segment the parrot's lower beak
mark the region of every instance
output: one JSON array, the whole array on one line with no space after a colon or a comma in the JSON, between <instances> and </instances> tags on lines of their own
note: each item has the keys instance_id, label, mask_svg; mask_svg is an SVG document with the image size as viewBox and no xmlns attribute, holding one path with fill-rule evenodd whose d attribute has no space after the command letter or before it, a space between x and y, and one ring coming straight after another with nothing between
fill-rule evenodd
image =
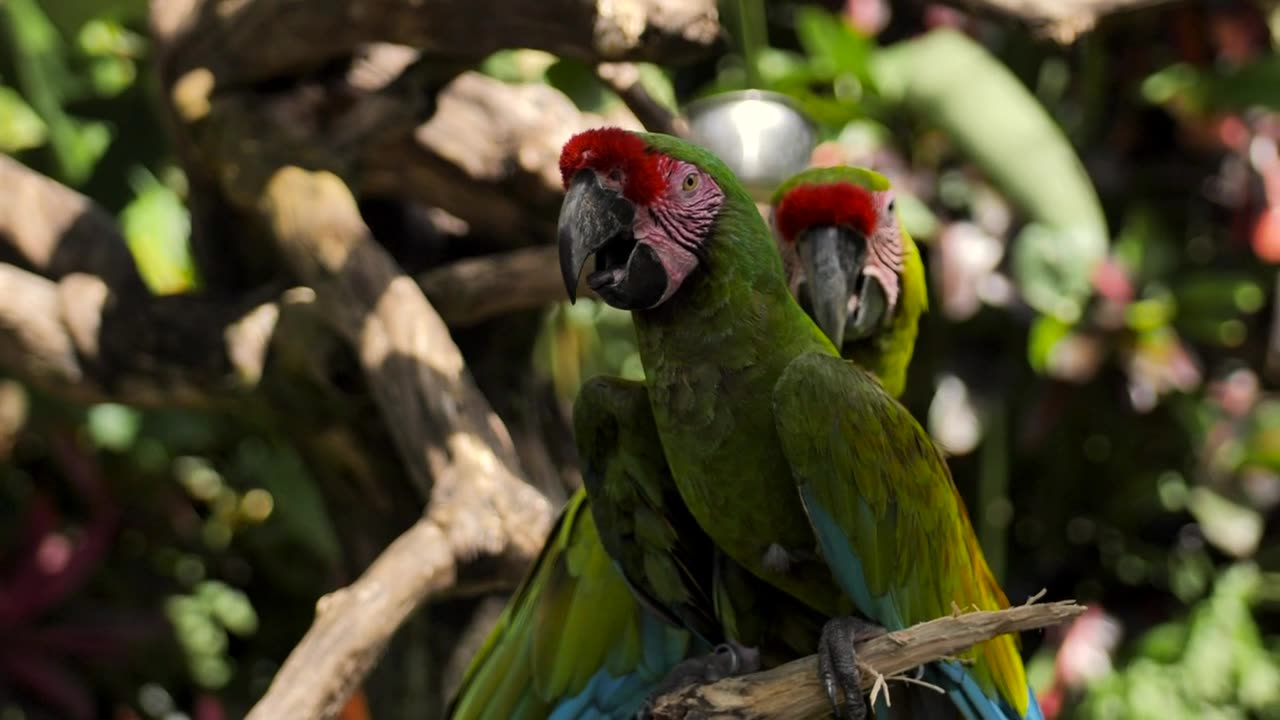
<instances>
[{"instance_id":1,"label":"parrot's lower beak","mask_svg":"<svg viewBox=\"0 0 1280 720\"><path fill-rule=\"evenodd\" d=\"M876 332L888 309L887 295L879 280L863 273L867 257L867 240L860 234L844 227L821 226L811 228L801 233L796 242L805 275L805 285L802 292L816 322L837 348Z\"/></svg>"},{"instance_id":2,"label":"parrot's lower beak","mask_svg":"<svg viewBox=\"0 0 1280 720\"><path fill-rule=\"evenodd\" d=\"M657 304L665 295L668 283L667 273L652 247L638 243L632 231L635 209L631 202L619 193L602 185L597 174L591 170L581 170L572 178L563 202L558 223L559 260L564 284L571 303L576 300L578 280L588 258L596 254L596 270L587 277L588 286L610 305L625 310L648 308Z\"/></svg>"}]
</instances>

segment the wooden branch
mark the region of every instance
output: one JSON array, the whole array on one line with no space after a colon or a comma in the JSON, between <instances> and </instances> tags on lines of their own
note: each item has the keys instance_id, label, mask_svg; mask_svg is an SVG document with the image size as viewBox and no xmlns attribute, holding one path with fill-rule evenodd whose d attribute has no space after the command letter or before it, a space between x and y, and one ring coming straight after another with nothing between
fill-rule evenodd
<instances>
[{"instance_id":1,"label":"wooden branch","mask_svg":"<svg viewBox=\"0 0 1280 720\"><path fill-rule=\"evenodd\" d=\"M500 315L544 307L565 299L565 292L558 265L558 249L554 246L541 246L457 261L419 275L418 281L436 308L451 326L462 327L476 324ZM585 276L579 286L579 297L597 297L586 285Z\"/></svg>"},{"instance_id":2,"label":"wooden branch","mask_svg":"<svg viewBox=\"0 0 1280 720\"><path fill-rule=\"evenodd\" d=\"M391 636L427 597L448 590L456 575L456 560L445 531L432 520L424 518L395 540L354 583L318 599L314 623L280 668L263 698L250 711L245 720L275 720L279 718L327 719L336 717L348 698L380 656Z\"/></svg>"},{"instance_id":3,"label":"wooden branch","mask_svg":"<svg viewBox=\"0 0 1280 720\"><path fill-rule=\"evenodd\" d=\"M682 137L688 137L689 131L687 119L666 107L650 94L641 81L640 69L634 63L601 63L596 69L598 77L617 94L647 130Z\"/></svg>"},{"instance_id":4,"label":"wooden branch","mask_svg":"<svg viewBox=\"0 0 1280 720\"><path fill-rule=\"evenodd\" d=\"M166 84L176 83L186 73L211 73L212 84L220 88L234 87L315 69L334 59L348 56L361 44L384 42L416 47L435 57L477 60L503 48L528 47L593 62L605 60L652 60L667 63L686 61L708 50L718 38L719 26L715 0L600 0L588 4L580 0L391 0L245 0L233 4L214 0L169 0L152 11L153 32L163 51Z\"/></svg>"},{"instance_id":5,"label":"wooden branch","mask_svg":"<svg viewBox=\"0 0 1280 720\"><path fill-rule=\"evenodd\" d=\"M1145 8L1167 3L1174 0L953 0L952 4L962 5L977 11L997 14L1013 18L1029 25L1061 44L1070 44L1081 35L1093 29L1097 22L1108 15Z\"/></svg>"},{"instance_id":6,"label":"wooden branch","mask_svg":"<svg viewBox=\"0 0 1280 720\"><path fill-rule=\"evenodd\" d=\"M603 117L580 112L560 91L542 84L510 84L470 71L459 76L440 91L433 117L412 131L398 135L388 134L370 138L355 161L353 179L360 194L397 197L442 209L466 222L471 233L505 240L509 248L551 241L563 192L557 164L562 146L576 132L609 124Z\"/></svg>"},{"instance_id":7,"label":"wooden branch","mask_svg":"<svg viewBox=\"0 0 1280 720\"><path fill-rule=\"evenodd\" d=\"M233 392L250 392L265 373L268 353L274 342L303 345L313 342L305 338L275 338L281 314L314 314L314 293L304 287L278 292L270 288L246 297L152 296L142 287L119 230L106 212L78 193L5 157L0 157L0 177L7 192L0 193L0 246L39 273L0 263L0 367L67 399L79 402L117 401L146 406L204 405ZM546 245L456 261L425 272L416 278L445 322L452 326L470 326L504 314L545 307L563 299L556 248ZM128 333L101 332L127 322ZM584 283L579 296L594 296ZM72 255L61 248L78 248Z\"/></svg>"},{"instance_id":8,"label":"wooden branch","mask_svg":"<svg viewBox=\"0 0 1280 720\"><path fill-rule=\"evenodd\" d=\"M124 239L110 215L92 203L90 199L28 168L10 157L0 154L0 235L0 259L7 259L55 280L75 272L87 272L100 277L119 292L142 291L144 287Z\"/></svg>"},{"instance_id":9,"label":"wooden branch","mask_svg":"<svg viewBox=\"0 0 1280 720\"><path fill-rule=\"evenodd\" d=\"M730 678L703 685L691 685L655 699L649 716L655 720L808 720L830 717L830 705L818 680L816 656L809 656L763 672ZM958 654L974 645L1002 634L1036 629L1062 623L1083 613L1086 608L1071 601L1043 604L1029 604L998 611L978 611L950 616L919 624L902 631L878 636L856 644L856 650L864 668L862 675L862 690L872 692L878 675L888 679L926 663ZM892 699L892 679L886 690Z\"/></svg>"},{"instance_id":10,"label":"wooden branch","mask_svg":"<svg viewBox=\"0 0 1280 720\"><path fill-rule=\"evenodd\" d=\"M329 324L355 348L369 387L411 477L431 497L421 523L390 547L335 609L319 608L316 620L249 717L331 718L373 665L394 629L419 605L452 585L460 562L484 555L527 561L538 553L550 523L550 508L544 498L523 481L514 449L503 425L473 383L445 325L418 288L373 239L343 181L331 173L287 166L274 173L264 189L260 210L291 269L312 288ZM400 557L421 567L406 577Z\"/></svg>"},{"instance_id":11,"label":"wooden branch","mask_svg":"<svg viewBox=\"0 0 1280 720\"><path fill-rule=\"evenodd\" d=\"M57 282L9 264L0 263L0 368L72 402L87 403L111 400L145 407L204 406L233 402L244 392L255 387L262 374L281 308L277 302L255 302L251 297L227 302L188 296L153 297L136 293L119 294L99 277L83 273L70 274Z\"/></svg>"}]
</instances>

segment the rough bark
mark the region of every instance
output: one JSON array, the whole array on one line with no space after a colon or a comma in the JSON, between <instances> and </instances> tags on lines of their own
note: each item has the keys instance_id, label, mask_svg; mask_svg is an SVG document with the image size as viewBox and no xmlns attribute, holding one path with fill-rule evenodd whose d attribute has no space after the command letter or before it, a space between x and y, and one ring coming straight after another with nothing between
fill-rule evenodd
<instances>
[{"instance_id":1,"label":"rough bark","mask_svg":"<svg viewBox=\"0 0 1280 720\"><path fill-rule=\"evenodd\" d=\"M210 70L219 87L235 87L285 75L296 75L347 55L362 45L381 42L413 46L437 57L479 59L503 48L528 47L588 61L648 60L677 63L703 53L717 40L719 30L715 0L543 0L516 2L496 0L314 0L302 3L289 0L170 0L154 13L156 30L173 49L169 63L170 82L193 70Z\"/></svg>"},{"instance_id":2,"label":"rough bark","mask_svg":"<svg viewBox=\"0 0 1280 720\"><path fill-rule=\"evenodd\" d=\"M1034 29L1063 44L1070 44L1083 34L1091 31L1101 19L1113 14L1140 9L1171 2L1173 0L955 0L954 4L980 11L1013 18L1029 25Z\"/></svg>"},{"instance_id":3,"label":"rough bark","mask_svg":"<svg viewBox=\"0 0 1280 720\"><path fill-rule=\"evenodd\" d=\"M892 703L894 678L922 664L957 655L976 644L1002 634L1042 628L1062 623L1083 613L1086 608L1069 600L1041 605L1029 604L994 612L980 611L954 615L919 624L902 631L881 635L856 644L856 648L862 671L862 689L870 693L887 692ZM691 685L656 699L648 716L653 720L817 720L830 716L830 705L818 678L816 656L809 656L766 671L701 685Z\"/></svg>"}]
</instances>

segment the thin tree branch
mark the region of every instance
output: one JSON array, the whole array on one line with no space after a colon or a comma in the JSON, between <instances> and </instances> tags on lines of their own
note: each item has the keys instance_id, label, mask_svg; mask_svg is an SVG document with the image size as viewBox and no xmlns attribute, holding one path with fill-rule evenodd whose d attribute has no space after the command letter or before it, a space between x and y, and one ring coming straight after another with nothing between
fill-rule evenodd
<instances>
[{"instance_id":1,"label":"thin tree branch","mask_svg":"<svg viewBox=\"0 0 1280 720\"><path fill-rule=\"evenodd\" d=\"M997 14L1013 18L1027 24L1062 44L1070 44L1081 35L1092 30L1099 21L1108 15L1137 10L1171 2L1175 0L952 0L951 4L964 6L977 11Z\"/></svg>"},{"instance_id":2,"label":"thin tree branch","mask_svg":"<svg viewBox=\"0 0 1280 720\"><path fill-rule=\"evenodd\" d=\"M451 326L468 326L505 314L547 306L565 299L565 292L558 265L558 249L554 246L540 246L457 261L419 275L417 279L435 307ZM585 284L585 273L578 290L578 297L597 297Z\"/></svg>"},{"instance_id":3,"label":"thin tree branch","mask_svg":"<svg viewBox=\"0 0 1280 720\"><path fill-rule=\"evenodd\" d=\"M153 31L167 55L166 85L191 72L210 73L216 87L235 87L314 69L333 59L348 56L361 44L386 42L416 47L435 57L477 60L503 48L522 47L540 49L590 62L606 60L659 60L668 63L684 61L707 51L718 38L719 27L715 0L601 0L588 4L578 0L322 0L242 0L232 3L209 0L168 0L153 9Z\"/></svg>"},{"instance_id":4,"label":"thin tree branch","mask_svg":"<svg viewBox=\"0 0 1280 720\"><path fill-rule=\"evenodd\" d=\"M450 589L457 574L457 561L445 531L434 521L425 517L394 541L354 583L318 599L314 622L277 673L263 698L250 711L245 720L275 720L279 718L305 718L317 720L334 718L380 656L390 638L425 599Z\"/></svg>"},{"instance_id":5,"label":"thin tree branch","mask_svg":"<svg viewBox=\"0 0 1280 720\"><path fill-rule=\"evenodd\" d=\"M144 287L126 243L113 218L86 197L28 168L10 157L0 154L0 238L0 259L17 263L55 280L76 272L88 272L102 278L119 292L141 291Z\"/></svg>"},{"instance_id":6,"label":"thin tree branch","mask_svg":"<svg viewBox=\"0 0 1280 720\"><path fill-rule=\"evenodd\" d=\"M598 77L620 97L640 122L651 132L658 132L687 138L689 132L688 121L681 115L674 112L653 97L643 85L639 67L633 63L623 63L601 63L596 69Z\"/></svg>"},{"instance_id":7,"label":"thin tree branch","mask_svg":"<svg viewBox=\"0 0 1280 720\"><path fill-rule=\"evenodd\" d=\"M656 699L648 716L654 720L809 720L830 717L830 705L818 679L816 656L809 656L766 671L722 680L709 684L688 686ZM877 636L855 645L863 666L862 689L869 692L880 682L932 661L957 655L972 646L1002 634L1037 629L1062 623L1083 613L1085 608L1071 600L1046 604L1029 604L998 611L978 611L950 616L919 624L902 631Z\"/></svg>"}]
</instances>

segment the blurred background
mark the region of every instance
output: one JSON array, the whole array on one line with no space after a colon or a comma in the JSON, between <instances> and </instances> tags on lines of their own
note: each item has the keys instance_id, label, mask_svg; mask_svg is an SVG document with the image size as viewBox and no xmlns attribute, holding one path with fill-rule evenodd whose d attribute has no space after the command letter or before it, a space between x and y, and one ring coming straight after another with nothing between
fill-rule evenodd
<instances>
[{"instance_id":1,"label":"blurred background","mask_svg":"<svg viewBox=\"0 0 1280 720\"><path fill-rule=\"evenodd\" d=\"M636 3L626 23L576 2L549 26L520 1L460 15L411 3L322 1L299 14L282 2L0 0L0 152L0 236L0 387L0 720L243 718L312 622L317 598L350 582L430 504L357 342L302 308L310 297L284 288L313 283L266 207L265 170L287 163L334 169L350 189L379 254L423 288L508 437L524 479L547 498L541 528L579 481L565 418L580 381L599 372L641 377L628 315L589 300L564 304L551 246L559 189L554 160L570 133L606 123L638 128L711 93L755 87L790 95L819 125L812 163L869 165L894 181L904 221L925 254L931 294L904 401L945 449L991 564L1014 603L1039 591L1091 605L1076 624L1023 637L1031 680L1049 718L1280 718L1280 1L1094 2L744 2ZM506 569L482 561L411 617L343 712L347 719L435 717L528 560ZM233 329L254 327L263 310L295 339L246 362ZM115 304L90 303L89 276L110 287Z\"/></svg>"}]
</instances>

